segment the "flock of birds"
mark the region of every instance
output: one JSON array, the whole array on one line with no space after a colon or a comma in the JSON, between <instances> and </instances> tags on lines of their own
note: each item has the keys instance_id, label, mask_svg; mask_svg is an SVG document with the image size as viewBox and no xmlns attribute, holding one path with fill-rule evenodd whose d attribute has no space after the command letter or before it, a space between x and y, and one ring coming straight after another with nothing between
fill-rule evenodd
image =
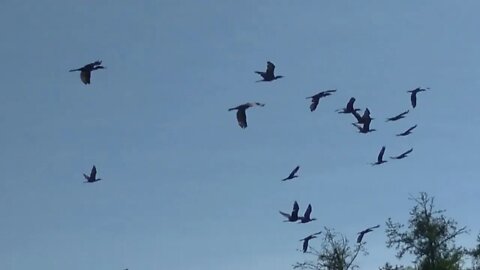
<instances>
[{"instance_id":1,"label":"flock of birds","mask_svg":"<svg viewBox=\"0 0 480 270\"><path fill-rule=\"evenodd\" d=\"M362 110L354 107L355 100L352 96L344 108L335 111L341 114L352 114L357 122L351 124L358 129L359 133L367 134L376 130L369 127L374 118L370 117L370 111L367 107L361 116L359 112ZM280 211L280 214L286 218L285 222L292 222L307 223L316 220L316 218L311 218L312 208L310 203L302 216L299 216L299 205L295 200L291 214ZM237 110L236 116L238 124L242 129L247 128L247 122L246 109L253 107L264 107L265 104L258 102L250 102L228 109L228 111ZM262 77L262 79L256 82L269 82L285 77L275 75L275 66L272 62L268 61L266 71L254 71ZM316 110L321 99L329 96L336 92L336 89L322 91L305 99L311 99L310 110L312 112ZM411 106L415 108L417 104L417 93L425 91L430 88L418 88L407 91L410 95ZM299 240L303 242L302 251L306 253L309 246L309 241L317 237L322 232L317 232L307 236ZM358 232L357 243L361 245L364 235L381 226L377 225ZM388 162L383 158L386 148L384 145L378 155L376 162L370 163L373 165L378 165ZM404 118L409 113L409 109L395 116L387 118L385 122L390 122L397 121ZM286 178L281 181L291 180L298 177L297 173L301 166L296 166ZM399 155L389 157L395 160L403 159L413 152L412 148ZM405 131L395 136L408 136L417 126L416 124Z\"/></svg>"},{"instance_id":2,"label":"flock of birds","mask_svg":"<svg viewBox=\"0 0 480 270\"><path fill-rule=\"evenodd\" d=\"M352 114L357 122L351 124L356 127L359 133L366 134L377 130L370 128L371 123L374 118L370 117L370 111L367 107L361 116L360 113L361 109L353 107L356 99L352 96L344 108L335 111L341 114ZM312 208L310 203L302 216L299 216L299 205L295 200L291 214L280 211L280 214L286 218L285 222L297 222L305 224L316 220L316 218L311 218ZM247 128L247 121L246 110L252 107L264 107L265 104L258 102L250 102L228 109L228 111L236 110L236 116L239 126L243 129ZM105 69L101 61L96 61L80 68L71 70L69 72L80 71L80 79L85 84L90 84L92 71L99 69ZM256 82L269 82L285 77L275 75L275 66L272 62L268 61L266 71L255 71L255 73L261 76L263 79ZM305 99L311 99L310 110L312 112L316 110L321 99L331 95L337 91L336 89L322 91ZM430 88L419 88L407 91L410 95L411 106L415 108L417 104L417 93L425 91ZM93 183L101 180L101 178L96 178L97 170L94 164L89 175L83 174L84 178L86 179L85 183ZM317 237L322 232L317 232L300 239L303 243L302 251L306 253L309 246L309 241ZM364 235L381 226L377 225L358 232L357 243L361 245ZM371 165L378 165L388 162L383 158L386 148L384 145L378 155L376 162L371 163ZM386 119L386 122L390 122L397 121L404 118L409 113L409 109L395 116ZM298 177L297 173L301 166L296 166L287 177L280 181L292 180ZM412 148L399 155L389 157L396 160L405 158L414 150ZM408 136L418 125L414 125L407 130L395 136Z\"/></svg>"}]
</instances>

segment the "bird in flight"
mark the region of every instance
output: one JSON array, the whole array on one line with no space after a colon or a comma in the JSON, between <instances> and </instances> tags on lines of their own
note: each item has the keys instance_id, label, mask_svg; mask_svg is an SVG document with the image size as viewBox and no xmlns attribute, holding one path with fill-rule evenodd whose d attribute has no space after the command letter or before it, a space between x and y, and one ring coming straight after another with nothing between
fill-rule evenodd
<instances>
[{"instance_id":1,"label":"bird in flight","mask_svg":"<svg viewBox=\"0 0 480 270\"><path fill-rule=\"evenodd\" d=\"M409 129L402 133L395 135L398 136L406 136L412 133L410 132L418 126L416 125L413 126L409 128Z\"/></svg>"},{"instance_id":2,"label":"bird in flight","mask_svg":"<svg viewBox=\"0 0 480 270\"><path fill-rule=\"evenodd\" d=\"M396 121L401 119L405 117L405 115L409 113L409 110L405 111L393 117L387 118L386 122L392 121Z\"/></svg>"},{"instance_id":3,"label":"bird in flight","mask_svg":"<svg viewBox=\"0 0 480 270\"><path fill-rule=\"evenodd\" d=\"M385 146L383 146L380 151L377 158L377 162L373 163L371 163L372 166L377 165L379 165L388 161L384 160L383 161L383 156L385 152Z\"/></svg>"},{"instance_id":4,"label":"bird in flight","mask_svg":"<svg viewBox=\"0 0 480 270\"><path fill-rule=\"evenodd\" d=\"M86 65L81 68L77 69L73 69L68 72L80 71L80 75L81 81L85 84L90 84L91 72L94 70L101 69L105 69L104 65L103 67L102 65L101 67L102 61L96 61L92 63Z\"/></svg>"},{"instance_id":5,"label":"bird in flight","mask_svg":"<svg viewBox=\"0 0 480 270\"><path fill-rule=\"evenodd\" d=\"M392 159L402 159L408 156L408 154L410 154L413 150L413 148L412 148L407 151L399 155L394 157L389 157Z\"/></svg>"},{"instance_id":6,"label":"bird in flight","mask_svg":"<svg viewBox=\"0 0 480 270\"><path fill-rule=\"evenodd\" d=\"M299 206L297 202L298 201L295 201L293 207L293 209L290 215L281 211L279 211L281 215L282 215L288 219L286 220L283 221L285 222L294 222L298 220L299 218L298 214L299 210Z\"/></svg>"},{"instance_id":7,"label":"bird in flight","mask_svg":"<svg viewBox=\"0 0 480 270\"><path fill-rule=\"evenodd\" d=\"M228 111L237 110L237 115L236 113L238 123L241 128L243 129L247 127L247 123L246 110L251 107L257 106L261 106L262 107L266 105L258 102L249 102L251 103L246 103L233 108L228 109Z\"/></svg>"},{"instance_id":8,"label":"bird in flight","mask_svg":"<svg viewBox=\"0 0 480 270\"><path fill-rule=\"evenodd\" d=\"M313 112L317 107L321 98L329 96L332 93L338 91L335 89L331 90L328 90L320 92L312 96L308 97L305 98L307 99L311 99L310 111Z\"/></svg>"},{"instance_id":9,"label":"bird in flight","mask_svg":"<svg viewBox=\"0 0 480 270\"><path fill-rule=\"evenodd\" d=\"M413 108L415 108L417 103L417 93L425 91L431 88L423 88L417 87L416 89L410 90L406 92L412 93L411 94L411 104Z\"/></svg>"},{"instance_id":10,"label":"bird in flight","mask_svg":"<svg viewBox=\"0 0 480 270\"><path fill-rule=\"evenodd\" d=\"M304 238L299 240L299 241L303 241L303 249L302 247L303 253L307 253L306 252L308 248L308 244L309 240L316 238L317 238L317 235L321 234L321 232L317 232L317 233L312 234Z\"/></svg>"},{"instance_id":11,"label":"bird in flight","mask_svg":"<svg viewBox=\"0 0 480 270\"><path fill-rule=\"evenodd\" d=\"M351 97L345 108L340 109L336 110L336 112L341 113L347 114L351 113L355 111L359 111L361 109L354 109L354 107L353 106L356 99L353 97Z\"/></svg>"},{"instance_id":12,"label":"bird in flight","mask_svg":"<svg viewBox=\"0 0 480 270\"><path fill-rule=\"evenodd\" d=\"M84 177L87 181L83 182L86 183L91 183L96 182L102 180L99 178L97 179L96 177L97 171L95 166L93 166L93 169L92 167L91 172L89 176L84 173L83 175Z\"/></svg>"},{"instance_id":13,"label":"bird in flight","mask_svg":"<svg viewBox=\"0 0 480 270\"><path fill-rule=\"evenodd\" d=\"M259 71L255 71L255 73L259 74L263 79L264 80L259 80L256 82L267 81L271 81L285 77L283 76L275 76L274 74L275 66L272 62L268 61L267 64L267 68L265 72Z\"/></svg>"},{"instance_id":14,"label":"bird in flight","mask_svg":"<svg viewBox=\"0 0 480 270\"><path fill-rule=\"evenodd\" d=\"M301 166L298 166L292 170L288 177L287 177L281 180L284 181L285 181L293 179L299 176L297 175L295 175L298 171L300 167Z\"/></svg>"},{"instance_id":15,"label":"bird in flight","mask_svg":"<svg viewBox=\"0 0 480 270\"><path fill-rule=\"evenodd\" d=\"M316 220L316 218L310 218L311 212L312 212L312 208L311 204L309 204L303 216L301 217L299 217L301 223L308 223L308 222Z\"/></svg>"},{"instance_id":16,"label":"bird in flight","mask_svg":"<svg viewBox=\"0 0 480 270\"><path fill-rule=\"evenodd\" d=\"M363 133L366 134L370 132L376 131L376 129L370 129L370 125L372 118L368 117L367 118L362 121L364 121L363 126L360 125L356 123L352 123L352 125L356 127L359 131L359 133Z\"/></svg>"},{"instance_id":17,"label":"bird in flight","mask_svg":"<svg viewBox=\"0 0 480 270\"><path fill-rule=\"evenodd\" d=\"M376 226L371 227L364 230L358 233L360 235L357 238L357 243L359 244L361 243L363 238L365 234L374 231L372 230L380 227L380 225L376 225Z\"/></svg>"}]
</instances>

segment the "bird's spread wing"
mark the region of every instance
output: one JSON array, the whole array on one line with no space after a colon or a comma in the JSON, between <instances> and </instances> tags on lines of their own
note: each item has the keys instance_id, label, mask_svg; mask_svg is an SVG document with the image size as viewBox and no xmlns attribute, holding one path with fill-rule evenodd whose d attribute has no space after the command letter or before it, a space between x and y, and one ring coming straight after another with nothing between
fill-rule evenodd
<instances>
[{"instance_id":1,"label":"bird's spread wing","mask_svg":"<svg viewBox=\"0 0 480 270\"><path fill-rule=\"evenodd\" d=\"M89 71L81 71L80 75L81 81L85 84L90 84L90 82L91 72Z\"/></svg>"},{"instance_id":2,"label":"bird's spread wing","mask_svg":"<svg viewBox=\"0 0 480 270\"><path fill-rule=\"evenodd\" d=\"M355 101L355 98L352 97L347 104L347 110L354 110L353 106Z\"/></svg>"},{"instance_id":3,"label":"bird's spread wing","mask_svg":"<svg viewBox=\"0 0 480 270\"><path fill-rule=\"evenodd\" d=\"M91 171L91 176L94 180L96 177L97 171L95 166L94 165Z\"/></svg>"},{"instance_id":4,"label":"bird's spread wing","mask_svg":"<svg viewBox=\"0 0 480 270\"><path fill-rule=\"evenodd\" d=\"M413 108L417 107L416 106L416 93L414 92L412 92L411 97L411 103Z\"/></svg>"},{"instance_id":5,"label":"bird's spread wing","mask_svg":"<svg viewBox=\"0 0 480 270\"><path fill-rule=\"evenodd\" d=\"M241 109L240 109L238 110L237 111L237 115L236 113L238 123L241 128L246 128L247 126L247 122L246 111Z\"/></svg>"},{"instance_id":6,"label":"bird's spread wing","mask_svg":"<svg viewBox=\"0 0 480 270\"><path fill-rule=\"evenodd\" d=\"M312 98L312 102L310 106L310 109L313 113L317 107L319 103L319 98L313 97Z\"/></svg>"},{"instance_id":7,"label":"bird's spread wing","mask_svg":"<svg viewBox=\"0 0 480 270\"><path fill-rule=\"evenodd\" d=\"M402 157L404 155L410 154L413 150L413 148L410 149L402 154L401 153Z\"/></svg>"},{"instance_id":8,"label":"bird's spread wing","mask_svg":"<svg viewBox=\"0 0 480 270\"><path fill-rule=\"evenodd\" d=\"M406 132L406 133L410 132L418 126L416 125L412 126L414 127L409 128Z\"/></svg>"},{"instance_id":9,"label":"bird's spread wing","mask_svg":"<svg viewBox=\"0 0 480 270\"><path fill-rule=\"evenodd\" d=\"M303 251L305 254L308 248L308 241L309 240L305 239L303 241Z\"/></svg>"},{"instance_id":10,"label":"bird's spread wing","mask_svg":"<svg viewBox=\"0 0 480 270\"><path fill-rule=\"evenodd\" d=\"M304 214L304 218L309 218L312 211L312 208L310 204L309 204Z\"/></svg>"},{"instance_id":11,"label":"bird's spread wing","mask_svg":"<svg viewBox=\"0 0 480 270\"><path fill-rule=\"evenodd\" d=\"M275 66L272 62L268 61L267 64L266 74L272 77L274 77L274 72Z\"/></svg>"},{"instance_id":12,"label":"bird's spread wing","mask_svg":"<svg viewBox=\"0 0 480 270\"><path fill-rule=\"evenodd\" d=\"M384 148L383 146L379 154L377 160L379 161L377 162L381 162L382 161L385 150L385 146Z\"/></svg>"},{"instance_id":13,"label":"bird's spread wing","mask_svg":"<svg viewBox=\"0 0 480 270\"><path fill-rule=\"evenodd\" d=\"M291 172L289 177L293 177L298 171L300 167L298 166Z\"/></svg>"},{"instance_id":14,"label":"bird's spread wing","mask_svg":"<svg viewBox=\"0 0 480 270\"><path fill-rule=\"evenodd\" d=\"M299 210L299 206L297 202L298 201L295 201L293 206L293 210L294 212L298 212Z\"/></svg>"},{"instance_id":15,"label":"bird's spread wing","mask_svg":"<svg viewBox=\"0 0 480 270\"><path fill-rule=\"evenodd\" d=\"M357 243L361 243L362 239L363 239L364 233L362 232L360 232L358 237L357 238Z\"/></svg>"},{"instance_id":16,"label":"bird's spread wing","mask_svg":"<svg viewBox=\"0 0 480 270\"><path fill-rule=\"evenodd\" d=\"M358 123L362 123L362 121L363 123L362 118L356 111L352 111L352 113L357 120Z\"/></svg>"}]
</instances>

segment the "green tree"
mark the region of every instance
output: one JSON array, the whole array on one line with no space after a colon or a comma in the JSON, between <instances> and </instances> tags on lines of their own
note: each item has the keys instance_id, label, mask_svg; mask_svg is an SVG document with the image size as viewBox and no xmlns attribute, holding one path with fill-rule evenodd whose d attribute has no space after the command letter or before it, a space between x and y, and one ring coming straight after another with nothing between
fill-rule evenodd
<instances>
[{"instance_id":1,"label":"green tree","mask_svg":"<svg viewBox=\"0 0 480 270\"><path fill-rule=\"evenodd\" d=\"M357 244L351 247L347 238L340 234L336 233L333 229L325 228L325 229L319 251L310 246L308 253L316 257L314 261L307 261L300 263L296 263L293 267L294 269L311 270L351 270L358 269L358 266L353 263L361 251L366 256L367 252L363 245L363 243Z\"/></svg>"},{"instance_id":2,"label":"green tree","mask_svg":"<svg viewBox=\"0 0 480 270\"><path fill-rule=\"evenodd\" d=\"M455 246L455 238L460 235L466 232L466 227L459 228L456 221L444 216L445 210L434 210L434 197L429 197L427 193L422 192L419 197L411 198L416 204L410 212L410 218L408 222L408 228L405 230L405 225L392 221L390 217L386 223L387 242L387 247L397 249L397 258L401 258L407 253L411 254L415 256L414 262L419 270L455 270L460 269L464 252L463 248Z\"/></svg>"},{"instance_id":3,"label":"green tree","mask_svg":"<svg viewBox=\"0 0 480 270\"><path fill-rule=\"evenodd\" d=\"M476 247L472 249L467 251L468 254L471 258L472 267L468 270L480 270L480 235L478 235L477 238L477 245Z\"/></svg>"}]
</instances>

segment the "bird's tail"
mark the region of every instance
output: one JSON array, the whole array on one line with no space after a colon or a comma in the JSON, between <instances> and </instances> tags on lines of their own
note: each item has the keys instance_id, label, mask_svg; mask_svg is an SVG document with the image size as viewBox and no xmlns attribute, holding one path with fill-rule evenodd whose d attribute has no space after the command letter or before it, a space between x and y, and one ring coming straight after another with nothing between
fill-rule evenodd
<instances>
[{"instance_id":1,"label":"bird's tail","mask_svg":"<svg viewBox=\"0 0 480 270\"><path fill-rule=\"evenodd\" d=\"M235 108L232 108L228 109L228 111L231 111L237 109Z\"/></svg>"},{"instance_id":2,"label":"bird's tail","mask_svg":"<svg viewBox=\"0 0 480 270\"><path fill-rule=\"evenodd\" d=\"M82 70L80 69L71 69L73 70L69 70L69 72L80 71Z\"/></svg>"}]
</instances>

